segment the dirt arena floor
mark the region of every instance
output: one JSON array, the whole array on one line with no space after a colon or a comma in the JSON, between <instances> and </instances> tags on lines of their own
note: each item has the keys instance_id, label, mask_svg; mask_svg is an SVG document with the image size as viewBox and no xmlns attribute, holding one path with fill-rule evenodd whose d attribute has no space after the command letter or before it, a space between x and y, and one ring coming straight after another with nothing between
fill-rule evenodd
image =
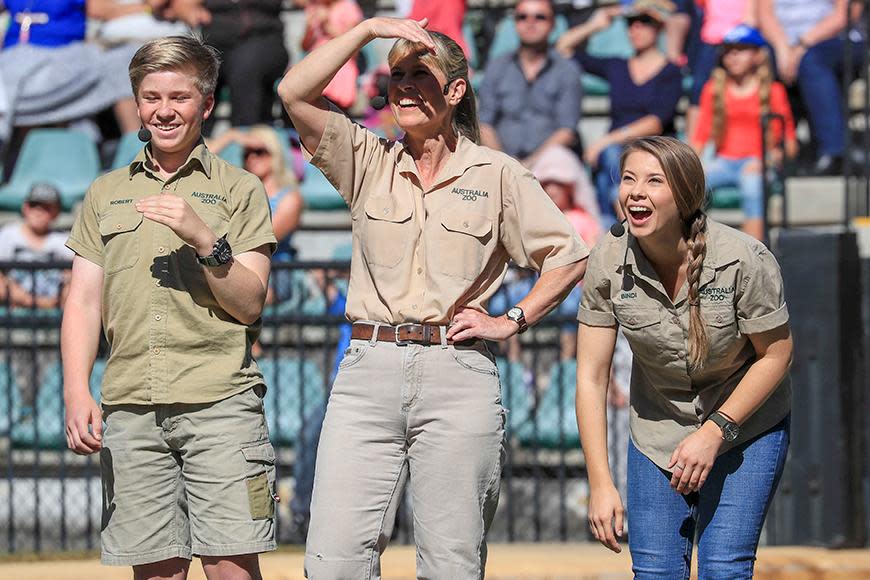
<instances>
[{"instance_id":1,"label":"dirt arena floor","mask_svg":"<svg viewBox=\"0 0 870 580\"><path fill-rule=\"evenodd\" d=\"M627 580L631 578L628 551L615 555L596 545L588 544L498 544L491 546L487 575L488 580ZM831 550L807 547L760 548L755 578L759 580L870 580L870 550ZM16 557L0 558L0 580L130 580L130 569L102 567L93 554L75 559L27 559ZM302 552L289 548L261 557L263 575L266 580L302 580ZM382 570L384 580L413 580L415 567L413 547L397 546L388 549L384 557ZM189 576L191 580L206 580L201 568L195 560Z\"/></svg>"}]
</instances>

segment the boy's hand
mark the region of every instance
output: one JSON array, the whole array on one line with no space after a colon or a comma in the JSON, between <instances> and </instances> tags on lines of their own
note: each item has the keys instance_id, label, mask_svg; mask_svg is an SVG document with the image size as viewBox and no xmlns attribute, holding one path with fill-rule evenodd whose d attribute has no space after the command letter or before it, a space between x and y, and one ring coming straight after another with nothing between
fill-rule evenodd
<instances>
[{"instance_id":1,"label":"boy's hand","mask_svg":"<svg viewBox=\"0 0 870 580\"><path fill-rule=\"evenodd\" d=\"M145 218L168 226L183 241L194 248L199 256L206 256L211 254L217 237L187 202L182 198L173 194L166 193L158 195L147 197L136 202L136 209L143 214Z\"/></svg>"},{"instance_id":2,"label":"boy's hand","mask_svg":"<svg viewBox=\"0 0 870 580\"><path fill-rule=\"evenodd\" d=\"M67 446L74 452L81 455L88 455L99 451L102 447L102 414L100 408L89 393L85 395L72 397L65 400L65 419Z\"/></svg>"}]
</instances>

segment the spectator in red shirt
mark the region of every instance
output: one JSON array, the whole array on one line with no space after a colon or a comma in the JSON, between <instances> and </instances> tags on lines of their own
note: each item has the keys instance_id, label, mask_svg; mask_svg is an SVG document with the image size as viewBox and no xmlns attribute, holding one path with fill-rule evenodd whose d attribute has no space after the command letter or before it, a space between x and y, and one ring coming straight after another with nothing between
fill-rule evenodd
<instances>
[{"instance_id":1,"label":"spectator in red shirt","mask_svg":"<svg viewBox=\"0 0 870 580\"><path fill-rule=\"evenodd\" d=\"M763 181L761 160L766 151L771 154L771 161L778 164L782 159L782 144L789 158L797 154L797 144L792 116L784 86L773 80L764 39L756 29L741 24L726 34L723 41L720 67L716 68L702 90L698 121L691 139L693 148L700 154L710 141L715 146L715 154L705 167L708 188L714 188L728 185L740 187L745 218L743 231L759 239L763 238ZM768 114L780 115L783 121L775 119L770 122L766 135L762 136L761 117Z\"/></svg>"},{"instance_id":2,"label":"spectator in red shirt","mask_svg":"<svg viewBox=\"0 0 870 580\"><path fill-rule=\"evenodd\" d=\"M428 17L429 23L426 30L440 32L448 36L459 44L467 58L470 58L469 49L465 41L462 30L463 22L467 5L467 0L441 0L437 1L427 0L415 0L408 18L418 21Z\"/></svg>"}]
</instances>

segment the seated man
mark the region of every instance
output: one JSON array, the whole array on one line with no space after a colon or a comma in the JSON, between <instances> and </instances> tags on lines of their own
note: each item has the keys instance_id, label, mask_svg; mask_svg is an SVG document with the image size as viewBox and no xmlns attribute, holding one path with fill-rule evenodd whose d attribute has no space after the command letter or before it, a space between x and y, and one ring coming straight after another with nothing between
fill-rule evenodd
<instances>
[{"instance_id":1,"label":"seated man","mask_svg":"<svg viewBox=\"0 0 870 580\"><path fill-rule=\"evenodd\" d=\"M571 148L578 142L577 129L581 113L582 88L580 67L574 62L564 58L555 52L549 44L548 37L553 29L555 16L552 2L548 0L520 0L515 7L516 30L520 40L519 50L490 62L486 69L483 83L479 91L481 139L483 145L503 151L528 165L549 145L560 145Z\"/></svg>"},{"instance_id":2,"label":"seated man","mask_svg":"<svg viewBox=\"0 0 870 580\"><path fill-rule=\"evenodd\" d=\"M65 246L66 236L51 229L60 211L60 198L58 190L49 183L37 183L29 191L22 207L22 221L6 225L0 231L0 262L49 262L68 261L72 259L72 252ZM26 270L12 269L0 276L0 298L6 304L13 307L55 308L61 306L64 295L65 281L69 275L69 270Z\"/></svg>"}]
</instances>

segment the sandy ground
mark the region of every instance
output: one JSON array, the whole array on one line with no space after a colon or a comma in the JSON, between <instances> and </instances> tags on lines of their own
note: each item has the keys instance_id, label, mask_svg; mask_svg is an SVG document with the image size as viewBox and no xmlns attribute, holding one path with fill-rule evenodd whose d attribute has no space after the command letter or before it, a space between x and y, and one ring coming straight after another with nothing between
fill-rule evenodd
<instances>
[{"instance_id":1,"label":"sandy ground","mask_svg":"<svg viewBox=\"0 0 870 580\"><path fill-rule=\"evenodd\" d=\"M491 546L487 576L491 580L630 580L630 561L626 550L617 556L594 544L498 544ZM870 550L831 550L807 547L760 548L755 578L759 580L870 580ZM128 568L102 567L95 557L81 559L17 561L10 558L0 559L0 577L4 580L129 580L131 574ZM263 575L266 580L302 580L302 555L300 551L284 550L261 557ZM389 548L383 559L382 571L384 580L413 580L415 567L414 548L403 546ZM190 580L206 580L201 568L196 561L191 567Z\"/></svg>"}]
</instances>

